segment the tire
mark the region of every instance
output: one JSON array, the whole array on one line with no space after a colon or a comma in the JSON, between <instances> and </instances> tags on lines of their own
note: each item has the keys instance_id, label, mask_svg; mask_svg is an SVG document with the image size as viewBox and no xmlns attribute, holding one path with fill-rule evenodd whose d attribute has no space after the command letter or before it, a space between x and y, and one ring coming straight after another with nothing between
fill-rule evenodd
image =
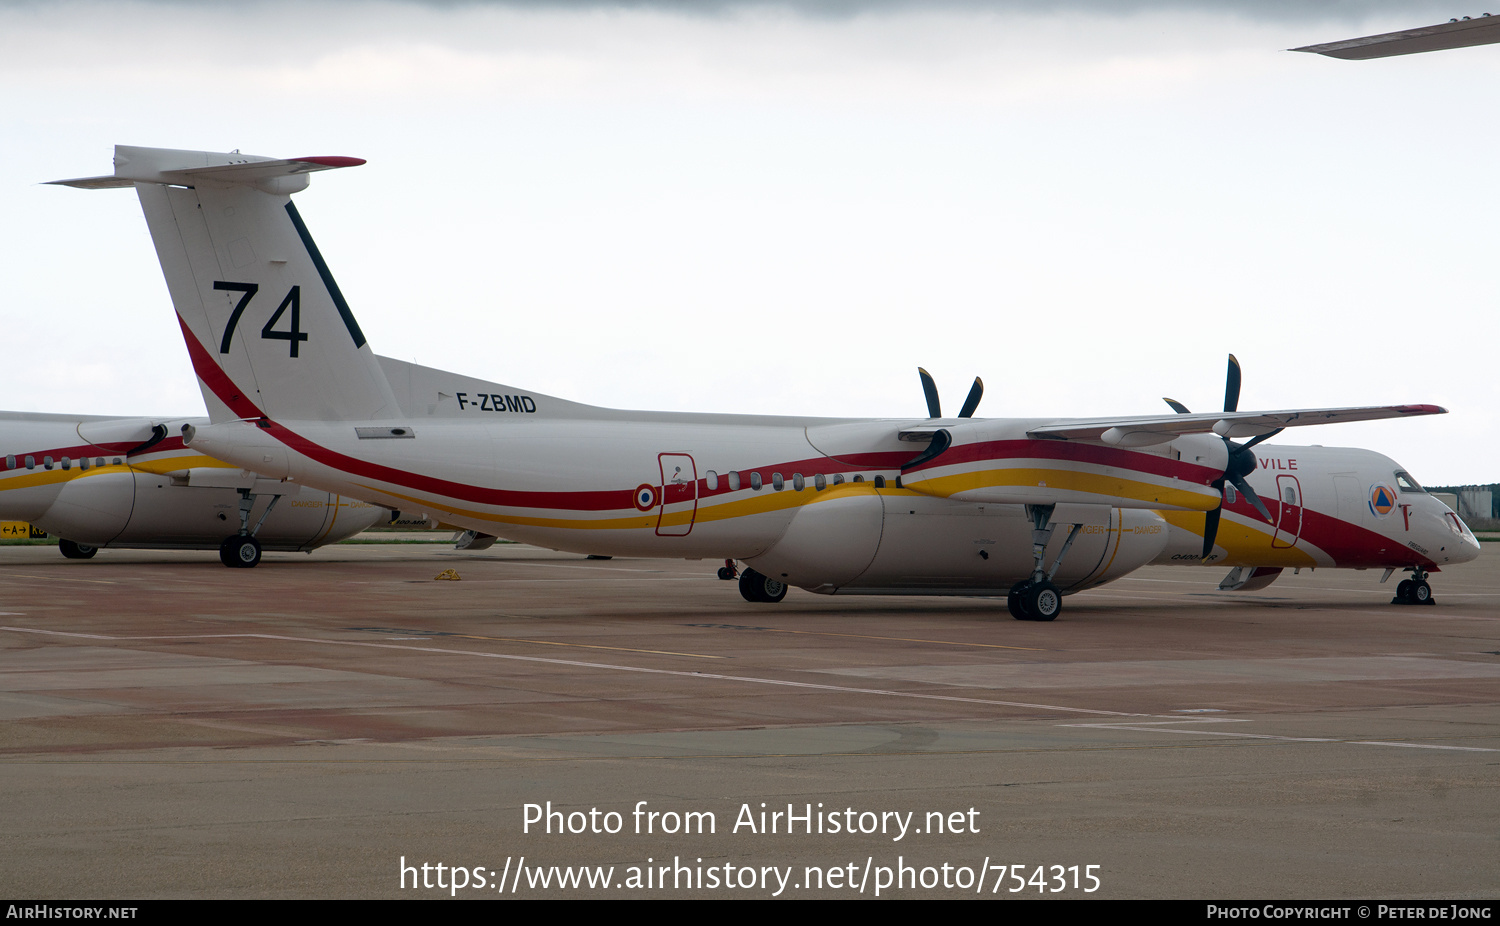
<instances>
[{"instance_id":1,"label":"tire","mask_svg":"<svg viewBox=\"0 0 1500 926\"><path fill-rule=\"evenodd\" d=\"M64 557L70 559L90 559L97 553L97 548L89 545L81 544L62 538L59 542L59 550Z\"/></svg>"},{"instance_id":2,"label":"tire","mask_svg":"<svg viewBox=\"0 0 1500 926\"><path fill-rule=\"evenodd\" d=\"M787 593L787 585L779 580L768 577L762 577L762 600L768 603L777 603L783 600Z\"/></svg>"},{"instance_id":3,"label":"tire","mask_svg":"<svg viewBox=\"0 0 1500 926\"><path fill-rule=\"evenodd\" d=\"M256 538L245 536L233 536L225 540L220 546L220 559L223 564L231 568L252 568L259 564L261 557L261 548Z\"/></svg>"},{"instance_id":4,"label":"tire","mask_svg":"<svg viewBox=\"0 0 1500 926\"><path fill-rule=\"evenodd\" d=\"M1021 583L1011 589L1007 596L1007 607L1012 617L1017 620L1032 620L1022 607L1022 593L1029 583Z\"/></svg>"},{"instance_id":5,"label":"tire","mask_svg":"<svg viewBox=\"0 0 1500 926\"><path fill-rule=\"evenodd\" d=\"M1425 605L1431 603L1432 598L1431 587L1425 580L1414 580L1407 596L1408 601L1412 604L1417 605Z\"/></svg>"},{"instance_id":6,"label":"tire","mask_svg":"<svg viewBox=\"0 0 1500 926\"><path fill-rule=\"evenodd\" d=\"M1413 583L1411 579L1404 579L1399 582L1395 592L1395 597L1404 601L1410 601L1411 588Z\"/></svg>"},{"instance_id":7,"label":"tire","mask_svg":"<svg viewBox=\"0 0 1500 926\"><path fill-rule=\"evenodd\" d=\"M1062 610L1062 596L1057 587L1050 582L1044 581L1031 586L1020 596L1021 606L1028 614L1032 620L1047 622L1055 620Z\"/></svg>"},{"instance_id":8,"label":"tire","mask_svg":"<svg viewBox=\"0 0 1500 926\"><path fill-rule=\"evenodd\" d=\"M717 571L717 577L721 580L726 580L726 581L734 579L734 576L732 575L727 567L719 567Z\"/></svg>"},{"instance_id":9,"label":"tire","mask_svg":"<svg viewBox=\"0 0 1500 926\"><path fill-rule=\"evenodd\" d=\"M786 583L767 577L752 569L746 569L741 572L739 580L739 590L744 600L755 603L775 603L784 599L787 589Z\"/></svg>"}]
</instances>

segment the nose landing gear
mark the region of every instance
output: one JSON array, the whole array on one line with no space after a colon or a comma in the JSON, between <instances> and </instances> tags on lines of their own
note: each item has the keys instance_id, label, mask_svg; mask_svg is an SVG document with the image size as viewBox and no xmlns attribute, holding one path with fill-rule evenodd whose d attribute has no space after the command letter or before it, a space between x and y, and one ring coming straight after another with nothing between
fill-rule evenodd
<instances>
[{"instance_id":1,"label":"nose landing gear","mask_svg":"<svg viewBox=\"0 0 1500 926\"><path fill-rule=\"evenodd\" d=\"M1391 604L1412 605L1435 605L1430 585L1427 581L1428 573L1418 567L1413 567L1412 572L1412 578L1403 580L1398 583L1395 596L1391 599Z\"/></svg>"}]
</instances>

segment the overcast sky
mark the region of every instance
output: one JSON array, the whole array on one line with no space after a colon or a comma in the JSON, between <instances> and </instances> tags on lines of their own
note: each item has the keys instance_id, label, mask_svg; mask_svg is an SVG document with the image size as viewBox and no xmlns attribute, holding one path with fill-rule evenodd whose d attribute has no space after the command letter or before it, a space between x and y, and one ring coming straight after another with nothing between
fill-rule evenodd
<instances>
[{"instance_id":1,"label":"overcast sky","mask_svg":"<svg viewBox=\"0 0 1500 926\"><path fill-rule=\"evenodd\" d=\"M558 3L13 3L0 5L0 214L4 214L6 371L0 408L121 415L201 413L202 405L137 201L128 191L87 192L38 185L46 180L108 173L114 143L290 156L354 155L368 166L316 175L297 203L376 351L575 400L619 407L880 417L925 415L916 365L935 373L952 414L975 374L989 387L981 415L1031 416L1158 413L1164 394L1206 411L1222 402L1225 355L1234 351L1246 367L1241 409L1431 402L1453 410L1446 418L1302 430L1288 441L1366 446L1392 455L1428 484L1500 480L1495 374L1496 126L1487 97L1500 75L1500 45L1357 63L1287 52L1286 48L1484 13L1423 3L1078 2Z\"/></svg>"}]
</instances>

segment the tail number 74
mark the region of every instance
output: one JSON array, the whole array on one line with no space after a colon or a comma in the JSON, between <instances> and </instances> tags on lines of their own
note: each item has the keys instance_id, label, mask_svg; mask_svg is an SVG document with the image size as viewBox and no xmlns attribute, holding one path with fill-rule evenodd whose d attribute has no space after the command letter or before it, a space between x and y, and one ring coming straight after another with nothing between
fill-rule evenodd
<instances>
[{"instance_id":1,"label":"tail number 74","mask_svg":"<svg viewBox=\"0 0 1500 926\"><path fill-rule=\"evenodd\" d=\"M300 286L294 284L261 330L261 339L289 341L290 358L298 358L299 342L308 341L308 334L300 330ZM214 290L242 293L233 309L222 337L219 349L221 354L229 353L233 335L244 311L258 291L258 284L220 281L215 281L213 285ZM290 308L289 330L275 330L276 325Z\"/></svg>"}]
</instances>

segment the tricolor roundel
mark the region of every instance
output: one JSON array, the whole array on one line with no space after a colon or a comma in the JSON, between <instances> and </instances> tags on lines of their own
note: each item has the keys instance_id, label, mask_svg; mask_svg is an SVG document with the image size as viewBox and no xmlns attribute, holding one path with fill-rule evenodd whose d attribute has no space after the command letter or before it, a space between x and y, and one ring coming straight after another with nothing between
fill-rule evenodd
<instances>
[{"instance_id":1,"label":"tricolor roundel","mask_svg":"<svg viewBox=\"0 0 1500 926\"><path fill-rule=\"evenodd\" d=\"M1396 506L1397 493L1393 488L1382 484L1377 484L1371 487L1369 503L1372 513L1378 517L1384 517L1392 512Z\"/></svg>"},{"instance_id":2,"label":"tricolor roundel","mask_svg":"<svg viewBox=\"0 0 1500 926\"><path fill-rule=\"evenodd\" d=\"M648 511L656 506L658 497L656 488L648 484L641 484L635 491L634 500L635 506L642 511Z\"/></svg>"}]
</instances>

